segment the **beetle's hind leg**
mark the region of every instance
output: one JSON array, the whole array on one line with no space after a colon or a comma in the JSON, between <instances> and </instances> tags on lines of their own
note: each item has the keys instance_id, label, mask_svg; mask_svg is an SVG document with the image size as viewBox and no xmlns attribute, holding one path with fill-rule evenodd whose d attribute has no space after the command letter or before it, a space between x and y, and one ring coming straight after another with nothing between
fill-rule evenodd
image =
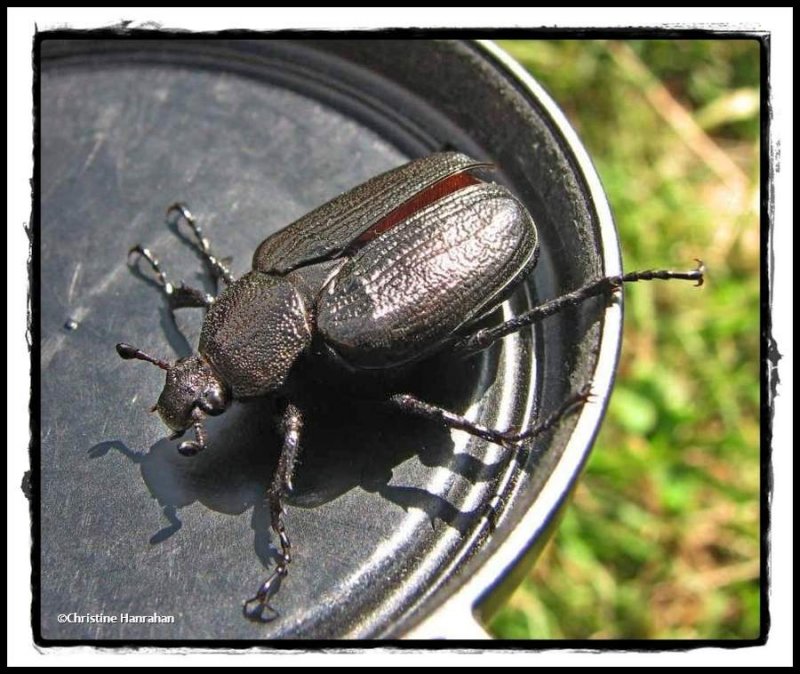
<instances>
[{"instance_id":1,"label":"beetle's hind leg","mask_svg":"<svg viewBox=\"0 0 800 674\"><path fill-rule=\"evenodd\" d=\"M531 325L548 317L567 307L575 306L590 298L600 295L613 293L618 290L626 283L655 280L670 280L674 279L695 281L696 286L702 285L704 281L705 266L701 260L697 260L697 267L689 271L655 270L636 271L614 276L605 277L589 283L576 290L544 303L497 326L490 328L485 328L464 337L454 344L454 350L462 355L468 355L482 350L503 337L524 327Z\"/></svg>"},{"instance_id":2,"label":"beetle's hind leg","mask_svg":"<svg viewBox=\"0 0 800 674\"><path fill-rule=\"evenodd\" d=\"M284 436L283 444L277 467L268 492L268 498L272 530L278 535L281 547L279 561L274 571L261 585L255 596L245 602L243 609L244 615L249 619L260 622L269 622L277 617L277 611L270 606L269 601L279 589L281 580L288 574L288 566L291 561L291 545L284 520L284 500L292 488L292 481L295 467L300 450L300 436L302 428L302 415L297 407L290 403L285 408L282 420L282 428Z\"/></svg>"},{"instance_id":3,"label":"beetle's hind leg","mask_svg":"<svg viewBox=\"0 0 800 674\"><path fill-rule=\"evenodd\" d=\"M493 429L456 414L438 406L422 401L410 394L403 394L392 396L389 402L400 409L453 429L465 431L470 434L501 446L510 451L514 460L519 460L519 456L526 447L527 441L552 428L591 398L591 386L586 386L579 392L571 396L557 409L541 422L526 430L509 429L504 431ZM497 503L493 500L485 504L484 516L490 531L495 528L498 516Z\"/></svg>"},{"instance_id":4,"label":"beetle's hind leg","mask_svg":"<svg viewBox=\"0 0 800 674\"><path fill-rule=\"evenodd\" d=\"M202 230L186 204L181 202L176 202L167 209L166 214L168 222L172 222L177 226L182 220L190 227L194 235L194 244L208 265L215 280L222 279L228 286L235 280L230 270L231 258L219 258L212 251L209 239L204 236Z\"/></svg>"},{"instance_id":5,"label":"beetle's hind leg","mask_svg":"<svg viewBox=\"0 0 800 674\"><path fill-rule=\"evenodd\" d=\"M129 250L129 261L135 256L135 263L141 259L145 259L155 274L155 282L165 294L171 311L182 308L209 308L214 302L214 296L199 289L188 286L182 282L177 286L172 283L164 272L158 259L148 248L138 245Z\"/></svg>"},{"instance_id":6,"label":"beetle's hind leg","mask_svg":"<svg viewBox=\"0 0 800 674\"><path fill-rule=\"evenodd\" d=\"M388 402L404 411L423 417L452 429L460 430L509 449L519 449L524 441L528 440L556 426L561 420L574 411L591 397L590 386L586 386L579 392L571 396L556 410L543 420L527 430L510 429L503 431L490 428L440 407L423 401L410 394L393 395Z\"/></svg>"}]
</instances>

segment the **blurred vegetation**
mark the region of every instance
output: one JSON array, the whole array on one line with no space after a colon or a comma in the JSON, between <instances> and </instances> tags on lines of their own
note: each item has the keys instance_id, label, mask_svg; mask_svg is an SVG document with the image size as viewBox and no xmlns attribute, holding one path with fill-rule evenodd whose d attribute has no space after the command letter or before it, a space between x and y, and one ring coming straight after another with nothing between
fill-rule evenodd
<instances>
[{"instance_id":1,"label":"blurred vegetation","mask_svg":"<svg viewBox=\"0 0 800 674\"><path fill-rule=\"evenodd\" d=\"M582 138L604 182L619 230L625 269L691 266L697 256L708 266L707 285L697 290L680 283L639 284L626 289L625 330L620 371L604 426L565 518L531 574L489 626L499 638L595 638L693 639L756 638L760 635L759 552L760 426L759 352L759 149L760 45L752 40L712 40L594 41L503 41L502 45L552 94Z\"/></svg>"}]
</instances>

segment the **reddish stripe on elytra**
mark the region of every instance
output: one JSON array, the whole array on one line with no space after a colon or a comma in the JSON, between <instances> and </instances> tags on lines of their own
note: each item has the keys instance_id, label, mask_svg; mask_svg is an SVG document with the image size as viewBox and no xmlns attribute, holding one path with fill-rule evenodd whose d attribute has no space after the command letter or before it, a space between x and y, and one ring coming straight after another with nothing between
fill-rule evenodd
<instances>
[{"instance_id":1,"label":"reddish stripe on elytra","mask_svg":"<svg viewBox=\"0 0 800 674\"><path fill-rule=\"evenodd\" d=\"M426 188L379 220L359 236L349 247L351 251L358 249L387 231L403 220L438 200L446 196L471 185L477 184L481 181L468 173L462 172L448 177Z\"/></svg>"}]
</instances>

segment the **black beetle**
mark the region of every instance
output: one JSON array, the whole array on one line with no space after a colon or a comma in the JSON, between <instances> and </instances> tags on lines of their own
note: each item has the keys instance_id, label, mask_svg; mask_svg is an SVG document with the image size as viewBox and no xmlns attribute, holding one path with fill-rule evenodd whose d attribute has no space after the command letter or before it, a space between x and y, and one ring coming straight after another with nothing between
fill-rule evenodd
<instances>
[{"instance_id":1,"label":"black beetle","mask_svg":"<svg viewBox=\"0 0 800 674\"><path fill-rule=\"evenodd\" d=\"M484 348L503 336L590 297L614 291L626 282L673 278L703 281L703 263L691 271L652 270L599 279L493 328L475 330L475 324L498 305L535 266L539 250L536 226L526 209L505 187L479 179L474 172L491 166L451 151L422 158L380 175L327 203L262 242L254 253L252 271L235 281L225 260L217 259L187 207L179 203L169 208L192 226L199 248L216 276L229 286L216 297L185 285L172 286L151 251L139 245L130 250L150 262L172 308L201 307L207 308L197 354L170 364L123 343L116 346L121 358L148 360L166 371L166 384L154 408L177 438L193 427L196 438L181 444L178 451L189 456L207 447L204 417L223 413L233 400L286 393L295 362L306 354L321 355L346 370L395 370L447 348L466 354ZM276 580L287 574L291 548L283 518L283 502L289 490L300 445L302 413L290 399L283 406L283 448L268 494L272 527L282 544L279 565L243 608L248 618L268 620L264 613ZM551 426L588 395L588 386L539 424L524 431L490 429L409 395L393 395L386 401L402 409L511 448Z\"/></svg>"}]
</instances>

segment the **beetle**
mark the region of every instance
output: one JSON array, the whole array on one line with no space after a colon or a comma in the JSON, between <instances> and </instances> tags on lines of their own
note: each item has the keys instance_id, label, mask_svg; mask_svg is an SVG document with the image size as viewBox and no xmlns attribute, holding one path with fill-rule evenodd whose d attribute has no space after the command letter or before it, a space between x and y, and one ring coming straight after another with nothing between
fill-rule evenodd
<instances>
[{"instance_id":1,"label":"beetle","mask_svg":"<svg viewBox=\"0 0 800 674\"><path fill-rule=\"evenodd\" d=\"M304 419L297 403L287 398L296 362L305 358L322 358L345 372L397 371L447 348L464 354L482 350L502 337L593 296L612 292L629 282L656 279L688 279L703 284L703 262L691 271L650 270L601 278L494 327L477 329L478 322L496 307L534 268L540 250L536 227L526 208L506 187L483 179L478 173L492 166L457 152L442 152L415 160L373 178L325 204L264 240L254 251L251 271L235 280L227 260L217 257L187 206L177 203L167 210L191 226L197 247L215 276L228 286L216 297L184 284L172 285L152 251L138 244L129 253L149 262L172 310L188 307L206 308L197 354L169 363L122 342L115 347L122 358L148 361L166 371L166 382L154 409L177 438L192 428L195 439L182 442L178 450L189 457L206 448L209 442L203 423L206 417L222 414L233 401L271 395L282 400L283 447L268 492L271 525L282 547L276 568L243 607L246 618L269 621L266 611L279 579L287 576L292 550L284 518L284 500L291 490ZM387 404L513 449L554 424L590 394L587 386L535 427L523 431L491 429L405 393L387 396Z\"/></svg>"}]
</instances>

